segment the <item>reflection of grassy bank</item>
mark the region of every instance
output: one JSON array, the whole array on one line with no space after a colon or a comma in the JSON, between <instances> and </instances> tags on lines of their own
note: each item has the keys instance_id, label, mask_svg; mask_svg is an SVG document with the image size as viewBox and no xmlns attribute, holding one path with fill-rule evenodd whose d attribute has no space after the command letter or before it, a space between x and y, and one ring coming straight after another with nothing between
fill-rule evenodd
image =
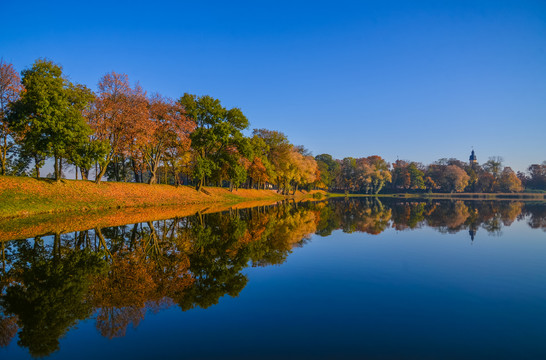
<instances>
[{"instance_id":1,"label":"reflection of grassy bank","mask_svg":"<svg viewBox=\"0 0 546 360\"><path fill-rule=\"evenodd\" d=\"M129 183L104 182L98 185L93 182L85 181L64 180L58 184L48 180L40 180L24 177L6 177L0 176L0 218L6 218L29 215L48 213L76 211L90 211L122 208L147 207L161 205L174 205L181 206L198 204L202 205L211 204L232 204L247 201L270 200L279 200L287 198L270 190L255 190L241 189L231 192L227 189L221 188L205 188L203 192L197 192L193 188L185 186L175 187L168 185L153 185ZM308 193L298 192L295 197L307 197Z\"/></svg>"},{"instance_id":2,"label":"reflection of grassy bank","mask_svg":"<svg viewBox=\"0 0 546 360\"><path fill-rule=\"evenodd\" d=\"M330 193L329 197L343 197L347 196L352 197L374 197L397 198L431 199L443 199L474 200L524 200L537 201L546 200L546 194L542 193L405 193L383 194L372 195L366 194L348 194L348 195L336 193Z\"/></svg>"},{"instance_id":3,"label":"reflection of grassy bank","mask_svg":"<svg viewBox=\"0 0 546 360\"><path fill-rule=\"evenodd\" d=\"M240 208L270 205L276 201L256 201L244 202L231 205L216 203L207 205L201 204L196 204L184 206L160 206L144 208L129 208L122 211L115 209L110 209L97 211L81 212L75 214L57 213L38 214L31 216L4 219L0 219L0 241L29 238L41 235L79 231L95 228L100 228L151 221L168 219L193 215L197 213L208 213Z\"/></svg>"}]
</instances>

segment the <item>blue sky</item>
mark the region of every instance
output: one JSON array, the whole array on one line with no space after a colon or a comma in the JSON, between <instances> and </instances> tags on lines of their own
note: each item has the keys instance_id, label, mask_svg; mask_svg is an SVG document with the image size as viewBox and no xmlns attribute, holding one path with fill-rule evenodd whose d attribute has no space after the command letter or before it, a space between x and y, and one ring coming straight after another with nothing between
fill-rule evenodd
<instances>
[{"instance_id":1,"label":"blue sky","mask_svg":"<svg viewBox=\"0 0 546 360\"><path fill-rule=\"evenodd\" d=\"M95 89L99 78L109 71L126 72L133 83L137 81L150 93L158 92L176 99L185 92L217 96L226 107L239 106L251 121L251 127L281 130L296 144L303 144L315 154L330 153L335 157L380 155L391 162L399 158L429 163L443 157L455 157L466 161L473 145L481 163L491 156L503 156L506 164L519 171L546 158L546 1L379 1L205 1L141 2L137 1L81 2L6 2L2 3L3 21L0 37L0 57L14 64L19 71L32 65L36 58L45 57L61 64L71 80Z\"/></svg>"}]
</instances>

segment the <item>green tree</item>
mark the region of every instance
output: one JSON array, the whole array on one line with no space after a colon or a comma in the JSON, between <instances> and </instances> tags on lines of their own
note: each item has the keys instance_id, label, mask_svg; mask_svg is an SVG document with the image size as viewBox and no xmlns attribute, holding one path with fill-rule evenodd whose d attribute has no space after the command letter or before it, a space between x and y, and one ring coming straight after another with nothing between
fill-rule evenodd
<instances>
[{"instance_id":1,"label":"green tree","mask_svg":"<svg viewBox=\"0 0 546 360\"><path fill-rule=\"evenodd\" d=\"M410 177L410 188L413 189L425 189L424 176L424 172L419 169L416 164L416 163L413 162L409 165L408 170Z\"/></svg>"},{"instance_id":2,"label":"green tree","mask_svg":"<svg viewBox=\"0 0 546 360\"><path fill-rule=\"evenodd\" d=\"M533 164L528 167L529 178L527 182L529 187L537 189L546 190L546 160L541 164Z\"/></svg>"},{"instance_id":3,"label":"green tree","mask_svg":"<svg viewBox=\"0 0 546 360\"><path fill-rule=\"evenodd\" d=\"M494 157L490 157L488 161L487 162L483 164L483 169L493 175L496 179L500 176L502 169L502 164L503 160L502 157L496 156Z\"/></svg>"},{"instance_id":4,"label":"green tree","mask_svg":"<svg viewBox=\"0 0 546 360\"><path fill-rule=\"evenodd\" d=\"M315 157L320 174L320 181L326 188L330 188L334 183L334 181L340 170L340 166L338 162L335 161L331 155L327 154L320 154Z\"/></svg>"},{"instance_id":5,"label":"green tree","mask_svg":"<svg viewBox=\"0 0 546 360\"><path fill-rule=\"evenodd\" d=\"M87 319L92 313L92 305L85 299L92 276L104 271L106 264L101 254L92 252L88 249L82 250L71 250L65 255L60 255L60 236L56 235L54 248L48 248L38 237L33 244L29 241L19 243L17 260L9 273L16 278L14 285L8 287L1 303L8 314L16 315L21 329L18 344L28 348L31 356L45 356L59 349L59 339L79 320Z\"/></svg>"},{"instance_id":6,"label":"green tree","mask_svg":"<svg viewBox=\"0 0 546 360\"><path fill-rule=\"evenodd\" d=\"M193 166L193 176L197 182L196 187L199 191L205 183L206 178L211 176L213 172L218 169L218 161L223 153L233 146L237 147L237 143L242 136L241 130L246 129L250 123L239 108L226 109L222 106L219 100L207 95L203 96L197 96L186 93L179 100L180 105L184 108L187 118L195 122L196 127L194 131L190 136L195 158Z\"/></svg>"},{"instance_id":7,"label":"green tree","mask_svg":"<svg viewBox=\"0 0 546 360\"><path fill-rule=\"evenodd\" d=\"M10 122L21 136L24 151L35 156L37 165L45 157L54 156L54 176L57 181L61 179L62 165L62 159L70 157L71 153L90 133L90 129L83 116L83 112L93 98L92 92L83 85L74 85L62 76L62 68L50 61L43 59L38 59L31 68L22 71L22 81L25 91L21 94L20 99L13 104L13 110Z\"/></svg>"}]
</instances>

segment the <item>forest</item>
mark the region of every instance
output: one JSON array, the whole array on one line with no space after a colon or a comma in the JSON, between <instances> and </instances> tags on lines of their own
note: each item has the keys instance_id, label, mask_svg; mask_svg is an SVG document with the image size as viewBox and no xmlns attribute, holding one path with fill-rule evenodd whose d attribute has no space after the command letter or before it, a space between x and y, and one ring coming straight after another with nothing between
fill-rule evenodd
<instances>
[{"instance_id":1,"label":"forest","mask_svg":"<svg viewBox=\"0 0 546 360\"><path fill-rule=\"evenodd\" d=\"M266 129L249 129L250 122L239 108L225 108L219 100L207 95L184 94L176 100L157 94L148 94L138 83L132 87L127 74L111 72L99 79L96 93L84 85L70 82L60 65L46 59L39 59L19 75L12 64L0 60L0 175L42 177L46 161L53 164L53 172L44 176L59 181L70 171L76 179L100 182L105 181L192 185L199 191L205 186L258 189L274 189L283 195L299 190L322 189L333 192L373 194L399 192L513 192L546 190L546 162L530 165L526 172L516 173L496 155L482 164L472 164L455 159L441 159L429 165L406 160L398 160L391 164L376 155L360 158L335 159L329 154L312 155L304 146L292 144L283 132Z\"/></svg>"}]
</instances>

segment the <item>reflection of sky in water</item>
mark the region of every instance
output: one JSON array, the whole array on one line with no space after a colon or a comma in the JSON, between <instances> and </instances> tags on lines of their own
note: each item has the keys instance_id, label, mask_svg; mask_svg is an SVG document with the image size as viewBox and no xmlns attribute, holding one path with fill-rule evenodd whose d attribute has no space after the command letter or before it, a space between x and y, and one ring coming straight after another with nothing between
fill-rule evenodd
<instances>
[{"instance_id":1,"label":"reflection of sky in water","mask_svg":"<svg viewBox=\"0 0 546 360\"><path fill-rule=\"evenodd\" d=\"M524 218L502 228L502 235L492 236L480 227L473 242L467 229L448 235L427 227L406 231L397 231L390 228L378 235L355 232L350 234L337 230L327 237L314 236L303 247L294 249L282 266L250 267L243 270L249 281L238 297L223 296L217 305L204 309L198 308L185 312L174 306L154 314L149 313L136 329L129 328L125 337L109 340L99 335L92 319L81 322L60 341L60 352L53 354L51 358L280 358L511 358L546 358L546 233L539 229L530 229ZM6 349L0 349L0 357L13 359L29 357L26 349L17 349L16 340Z\"/></svg>"}]
</instances>

